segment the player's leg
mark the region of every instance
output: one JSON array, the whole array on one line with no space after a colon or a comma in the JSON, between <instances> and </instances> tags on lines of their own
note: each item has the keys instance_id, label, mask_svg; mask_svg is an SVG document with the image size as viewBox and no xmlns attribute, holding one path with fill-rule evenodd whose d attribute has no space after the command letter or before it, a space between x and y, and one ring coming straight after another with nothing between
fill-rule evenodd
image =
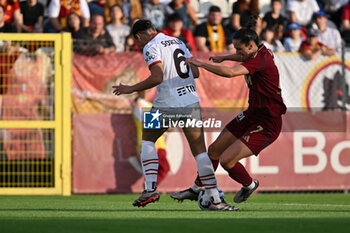
<instances>
[{"instance_id":1,"label":"player's leg","mask_svg":"<svg viewBox=\"0 0 350 233\"><path fill-rule=\"evenodd\" d=\"M223 129L223 130L215 141L210 145L208 150L208 154L213 166L215 172L217 168L219 163L219 159L222 154L225 153L226 149L236 141L238 139L226 128ZM203 186L197 172L197 176L195 181L191 187L187 189L181 191L175 192L170 195L173 199L175 199L179 201L188 200L198 200L198 196Z\"/></svg>"},{"instance_id":2,"label":"player's leg","mask_svg":"<svg viewBox=\"0 0 350 233\"><path fill-rule=\"evenodd\" d=\"M277 139L281 129L282 122L281 118L272 118L268 120L259 118L254 115L247 114L246 120L242 120L242 125L250 125L243 135L240 136L239 139L226 149L225 153L221 157L220 162L223 168L229 173L230 177L242 185L242 189L235 195L234 202L239 203L244 201L259 187L259 182L251 177L240 162L238 161L254 154L257 155L265 148ZM228 127L228 130L234 134L239 130L239 124L231 124L232 127Z\"/></svg>"},{"instance_id":3,"label":"player's leg","mask_svg":"<svg viewBox=\"0 0 350 233\"><path fill-rule=\"evenodd\" d=\"M160 197L156 190L157 186L157 179L159 163L155 145L156 140L168 129L161 128L163 129L145 129L143 130L141 150L141 160L142 168L145 179L146 186L145 190L142 194L138 199L134 201L133 205L138 207L142 206L142 207L152 202L158 201Z\"/></svg>"},{"instance_id":4,"label":"player's leg","mask_svg":"<svg viewBox=\"0 0 350 233\"><path fill-rule=\"evenodd\" d=\"M240 140L236 140L232 145L228 147L221 157L220 162L221 166L227 171L230 177L242 185L241 190L235 195L234 202L239 203L244 201L259 187L259 182L251 177L243 165L238 161L249 156L253 155L253 152L249 149L247 145Z\"/></svg>"},{"instance_id":5,"label":"player's leg","mask_svg":"<svg viewBox=\"0 0 350 233\"><path fill-rule=\"evenodd\" d=\"M221 132L217 139L209 146L208 150L208 154L213 166L214 170L215 172L217 168L219 163L220 156L225 152L228 147L234 143L237 139L232 133L225 128L221 131ZM198 175L196 179L194 185L203 186L200 182L199 176Z\"/></svg>"},{"instance_id":6,"label":"player's leg","mask_svg":"<svg viewBox=\"0 0 350 233\"><path fill-rule=\"evenodd\" d=\"M158 175L157 180L157 186L160 182L161 183L168 173L170 169L170 167L166 157L166 150L164 149L158 149L157 151L159 163Z\"/></svg>"},{"instance_id":7,"label":"player's leg","mask_svg":"<svg viewBox=\"0 0 350 233\"><path fill-rule=\"evenodd\" d=\"M239 209L237 207L231 206L226 203L221 201L217 187L217 183L216 178L212 164L206 151L205 145L203 128L194 128L188 127L190 128L183 128L184 133L188 142L190 146L191 151L195 158L197 164L198 174L207 194L211 199L212 205L210 205L209 209L214 210L222 210L235 211Z\"/></svg>"}]
</instances>

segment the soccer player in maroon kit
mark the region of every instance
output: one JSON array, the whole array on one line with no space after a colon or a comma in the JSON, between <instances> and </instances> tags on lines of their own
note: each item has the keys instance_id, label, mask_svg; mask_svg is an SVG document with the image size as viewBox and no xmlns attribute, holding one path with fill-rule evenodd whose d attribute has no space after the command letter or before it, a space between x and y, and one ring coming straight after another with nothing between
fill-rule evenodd
<instances>
[{"instance_id":1,"label":"soccer player in maroon kit","mask_svg":"<svg viewBox=\"0 0 350 233\"><path fill-rule=\"evenodd\" d=\"M234 200L237 203L243 202L256 190L259 185L259 181L253 179L248 173L243 165L238 161L244 158L254 155L258 155L263 149L275 141L280 134L282 123L281 115L286 112L286 107L281 96L281 90L279 86L279 73L274 61L274 54L259 42L259 37L253 29L252 24L248 28L240 29L234 36L233 40L236 53L234 54L210 57L209 59L216 63L228 60L243 62L232 67L220 66L200 61L193 58L187 59L188 62L195 66L203 68L217 75L229 78L245 75L245 79L249 89L249 107L230 122L223 130L213 144L209 146L208 153L215 170L218 166L219 162L228 173L230 177L242 185L242 189L235 195ZM181 201L186 199L197 200L201 185L198 177L191 188L171 194L173 198Z\"/></svg>"}]
</instances>

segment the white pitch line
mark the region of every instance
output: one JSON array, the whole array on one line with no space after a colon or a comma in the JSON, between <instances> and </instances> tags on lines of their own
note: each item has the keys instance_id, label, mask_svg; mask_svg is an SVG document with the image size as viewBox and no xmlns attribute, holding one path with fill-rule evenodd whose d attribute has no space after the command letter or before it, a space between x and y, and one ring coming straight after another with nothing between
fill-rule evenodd
<instances>
[{"instance_id":1,"label":"white pitch line","mask_svg":"<svg viewBox=\"0 0 350 233\"><path fill-rule=\"evenodd\" d=\"M317 207L321 206L326 207L337 207L350 208L350 205L334 204L315 204L299 203L253 203L255 204L266 205L264 204L273 205L277 205L294 206L313 206Z\"/></svg>"}]
</instances>

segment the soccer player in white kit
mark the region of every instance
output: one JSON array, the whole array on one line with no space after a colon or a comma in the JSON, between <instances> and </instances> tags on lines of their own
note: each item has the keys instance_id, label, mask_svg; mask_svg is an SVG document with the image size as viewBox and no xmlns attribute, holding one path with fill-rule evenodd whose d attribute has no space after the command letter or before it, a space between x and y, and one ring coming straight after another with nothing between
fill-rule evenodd
<instances>
[{"instance_id":1,"label":"soccer player in white kit","mask_svg":"<svg viewBox=\"0 0 350 233\"><path fill-rule=\"evenodd\" d=\"M143 52L145 60L149 67L151 74L148 78L143 81L131 86L123 85L113 86L115 95L125 94L157 87L157 97L153 103L153 110L161 113L174 114L194 114L197 120L201 118L200 112L199 99L196 90L194 78L199 76L199 71L197 67L191 65L191 70L185 59L192 56L182 41L174 37L166 36L165 34L157 32L149 20L139 20L133 26L132 33L136 41L144 48ZM188 127L184 127L183 130L196 161L199 176L204 185L206 194L210 196L210 203L207 208L210 210L222 210L235 211L239 208L229 205L220 199L217 187L217 183L212 164L207 153L204 138L203 128ZM146 188L140 197L132 205L140 207L159 200L159 195L156 189L158 166L158 158L155 146L156 141L168 128L162 128L158 129L143 129L141 160L144 175L146 183Z\"/></svg>"}]
</instances>

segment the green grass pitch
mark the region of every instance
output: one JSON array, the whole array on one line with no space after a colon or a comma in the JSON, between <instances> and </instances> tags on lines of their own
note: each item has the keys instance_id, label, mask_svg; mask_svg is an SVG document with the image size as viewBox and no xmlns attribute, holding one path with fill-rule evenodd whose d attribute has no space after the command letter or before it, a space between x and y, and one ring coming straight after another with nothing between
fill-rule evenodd
<instances>
[{"instance_id":1,"label":"green grass pitch","mask_svg":"<svg viewBox=\"0 0 350 233\"><path fill-rule=\"evenodd\" d=\"M237 204L241 209L237 212L219 212L201 211L196 202L186 201L182 203L178 203L165 194L161 195L160 202L150 204L144 208L133 207L131 203L139 196L131 193L130 195L74 195L70 197L54 196L0 196L0 233L68 233L88 233L92 232L135 233L183 233L187 232L196 233L210 232L215 233L229 232L234 233L271 233L275 232L312 233L322 232L333 233L350 233L350 195L346 194L255 194L245 203ZM232 204L233 195L226 195L226 200Z\"/></svg>"}]
</instances>

